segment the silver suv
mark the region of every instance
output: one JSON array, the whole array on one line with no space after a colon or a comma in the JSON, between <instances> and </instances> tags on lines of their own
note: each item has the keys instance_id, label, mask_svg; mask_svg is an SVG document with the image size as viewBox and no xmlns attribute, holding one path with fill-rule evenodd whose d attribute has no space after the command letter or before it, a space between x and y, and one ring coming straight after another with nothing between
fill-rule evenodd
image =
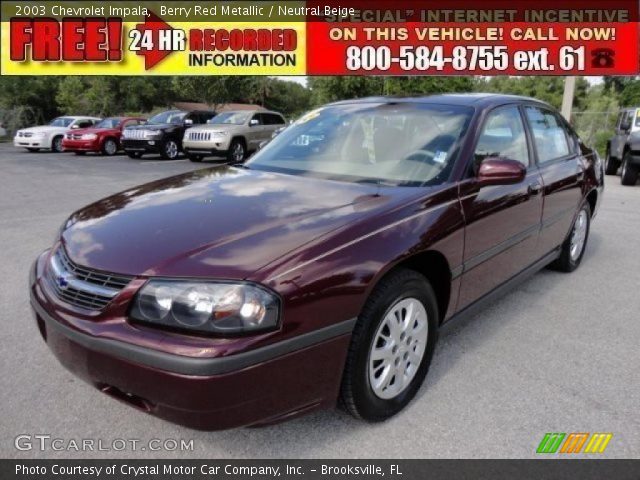
<instances>
[{"instance_id":1,"label":"silver suv","mask_svg":"<svg viewBox=\"0 0 640 480\"><path fill-rule=\"evenodd\" d=\"M620 171L622 185L635 185L638 179L640 171L640 108L629 108L621 111L616 126L616 133L607 144L606 159L606 165L605 170L607 175L615 175Z\"/></svg>"},{"instance_id":2,"label":"silver suv","mask_svg":"<svg viewBox=\"0 0 640 480\"><path fill-rule=\"evenodd\" d=\"M220 113L204 125L192 127L185 132L183 140L183 149L190 160L199 163L205 156L225 156L229 162L236 163L241 162L246 158L248 153L257 150L263 142L270 140L274 132L286 124L284 118L280 113L263 110L248 110L244 111L232 111Z\"/></svg>"}]
</instances>

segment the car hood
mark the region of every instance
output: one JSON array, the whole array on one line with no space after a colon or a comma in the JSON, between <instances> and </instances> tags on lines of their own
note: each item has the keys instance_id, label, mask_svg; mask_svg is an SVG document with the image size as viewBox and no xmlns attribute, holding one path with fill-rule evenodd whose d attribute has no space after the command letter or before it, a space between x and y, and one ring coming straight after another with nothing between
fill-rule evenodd
<instances>
[{"instance_id":1,"label":"car hood","mask_svg":"<svg viewBox=\"0 0 640 480\"><path fill-rule=\"evenodd\" d=\"M241 279L247 278L262 267L310 241L383 206L391 197L377 195L377 186L338 182L228 167L219 167L194 172L140 186L99 201L77 212L70 217L62 234L62 241L71 259L80 265L109 272L134 275L189 276Z\"/></svg>"},{"instance_id":2,"label":"car hood","mask_svg":"<svg viewBox=\"0 0 640 480\"><path fill-rule=\"evenodd\" d=\"M203 125L199 125L191 128L190 130L195 131L228 131L232 130L248 128L246 125L224 124L207 124Z\"/></svg>"},{"instance_id":3,"label":"car hood","mask_svg":"<svg viewBox=\"0 0 640 480\"><path fill-rule=\"evenodd\" d=\"M20 129L20 131L35 133L40 132L48 133L53 132L64 132L70 129L67 127L62 127L46 125L42 125L44 126L39 126L31 127L23 129Z\"/></svg>"},{"instance_id":4,"label":"car hood","mask_svg":"<svg viewBox=\"0 0 640 480\"><path fill-rule=\"evenodd\" d=\"M76 129L71 131L75 134L89 134L93 133L96 134L115 133L119 133L119 129L109 128L85 128L83 129Z\"/></svg>"}]
</instances>

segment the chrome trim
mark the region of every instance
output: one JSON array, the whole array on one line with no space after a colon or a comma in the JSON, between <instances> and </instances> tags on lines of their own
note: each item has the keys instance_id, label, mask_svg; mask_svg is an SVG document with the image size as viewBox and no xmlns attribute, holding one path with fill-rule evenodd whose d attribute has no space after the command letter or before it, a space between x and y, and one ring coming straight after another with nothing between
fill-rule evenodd
<instances>
[{"instance_id":1,"label":"chrome trim","mask_svg":"<svg viewBox=\"0 0 640 480\"><path fill-rule=\"evenodd\" d=\"M118 290L93 284L77 279L60 264L57 253L52 255L50 264L56 277L64 276L70 287L80 291L86 292L90 294L113 298L118 294L120 290Z\"/></svg>"}]
</instances>

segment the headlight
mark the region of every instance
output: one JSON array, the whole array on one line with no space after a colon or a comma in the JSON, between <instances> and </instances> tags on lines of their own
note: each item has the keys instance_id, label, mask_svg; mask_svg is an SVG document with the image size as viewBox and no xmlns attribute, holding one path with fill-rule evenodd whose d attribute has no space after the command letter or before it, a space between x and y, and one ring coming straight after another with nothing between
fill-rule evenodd
<instances>
[{"instance_id":1,"label":"headlight","mask_svg":"<svg viewBox=\"0 0 640 480\"><path fill-rule=\"evenodd\" d=\"M252 284L196 281L166 280L155 279L150 281L139 291L134 300L130 315L133 320L144 323L176 329L208 334L227 334L250 333L273 329L278 326L280 310L280 301L277 296L264 288Z\"/></svg>"},{"instance_id":2,"label":"headlight","mask_svg":"<svg viewBox=\"0 0 640 480\"><path fill-rule=\"evenodd\" d=\"M95 134L83 134L81 137L82 140L95 140L97 137L97 135Z\"/></svg>"},{"instance_id":3,"label":"headlight","mask_svg":"<svg viewBox=\"0 0 640 480\"><path fill-rule=\"evenodd\" d=\"M143 137L146 139L151 139L156 138L162 133L157 131L151 130L144 130L143 133Z\"/></svg>"}]
</instances>

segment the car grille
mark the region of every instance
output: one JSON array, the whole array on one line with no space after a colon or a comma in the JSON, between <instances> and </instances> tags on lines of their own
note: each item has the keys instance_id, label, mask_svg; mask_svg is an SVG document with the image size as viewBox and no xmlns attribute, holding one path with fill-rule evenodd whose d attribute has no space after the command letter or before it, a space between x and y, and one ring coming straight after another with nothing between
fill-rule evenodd
<instances>
[{"instance_id":1,"label":"car grille","mask_svg":"<svg viewBox=\"0 0 640 480\"><path fill-rule=\"evenodd\" d=\"M189 132L189 140L196 141L210 141L211 139L211 132Z\"/></svg>"},{"instance_id":2,"label":"car grille","mask_svg":"<svg viewBox=\"0 0 640 480\"><path fill-rule=\"evenodd\" d=\"M129 139L145 139L146 132L145 130L131 129L125 129L123 132L123 137Z\"/></svg>"},{"instance_id":3,"label":"car grille","mask_svg":"<svg viewBox=\"0 0 640 480\"><path fill-rule=\"evenodd\" d=\"M101 310L125 287L130 283L132 277L101 272L80 266L71 261L61 246L51 257L48 272L49 281L57 297L66 303L89 310Z\"/></svg>"}]
</instances>

